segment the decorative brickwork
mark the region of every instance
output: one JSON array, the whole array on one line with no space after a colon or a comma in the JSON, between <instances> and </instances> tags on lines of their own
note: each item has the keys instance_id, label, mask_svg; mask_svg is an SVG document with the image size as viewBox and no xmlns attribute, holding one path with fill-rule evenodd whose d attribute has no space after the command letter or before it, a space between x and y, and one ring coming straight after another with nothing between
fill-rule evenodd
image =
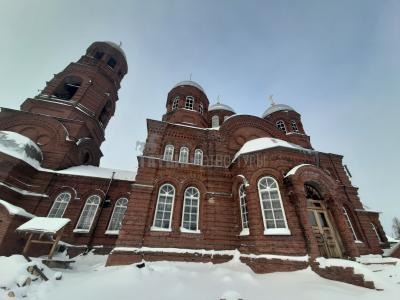
<instances>
[{"instance_id":1,"label":"decorative brickwork","mask_svg":"<svg viewBox=\"0 0 400 300\"><path fill-rule=\"evenodd\" d=\"M71 172L70 166L99 164L101 155L100 146L104 139L104 130L114 113L121 81L127 70L125 55L120 47L110 42L96 42L89 47L85 55L54 76L39 95L24 102L20 111L3 108L0 112L0 130L12 131L28 138L39 146L43 154L41 165L33 165L13 154L0 152L0 199L21 207L38 216L47 216L60 193L67 193L71 196L60 215L72 219L65 231L64 241L69 245L69 253L78 254L88 247L100 253L110 253L115 247L200 249L211 250L238 250L245 256L240 259L258 273L304 269L308 263L302 261L260 258L250 258L249 255L308 256L312 259L322 255L346 258L372 253L381 253L387 241L377 213L364 208L343 167L342 156L314 150L302 124L300 114L285 105L273 105L263 116L237 115L227 106L219 103L209 108L209 101L203 89L196 83L188 81L177 84L168 94L166 101L166 112L161 120L147 120L148 134L143 154L137 158L139 167L136 176L117 178L98 167L88 174L83 171ZM135 263L143 260L210 261L216 263L225 262L232 257L225 255L196 255L149 252L144 253L113 251L107 265ZM75 230L87 199L95 194L101 199L88 230ZM3 238L13 233L16 223L0 210L2 223L0 234L0 250L10 253L19 253L19 244L4 245ZM346 269L343 281L365 286L370 285ZM316 270L326 278L337 279L340 269ZM119 207L119 218L112 218L116 202L121 198L128 199L127 207ZM187 188L195 188L199 194L196 199L185 197ZM315 190L321 199L309 199L305 185ZM250 140L261 142L255 149L246 149ZM212 116L219 116L219 127L212 127ZM170 187L170 192L160 195L160 188L166 184ZM310 208L310 201L321 206L317 213ZM239 188L242 188L242 206L239 197ZM186 156L180 157L182 147ZM319 215L319 220L309 217ZM191 219L191 229L186 226ZM244 228L244 216L248 221Z\"/></svg>"}]
</instances>

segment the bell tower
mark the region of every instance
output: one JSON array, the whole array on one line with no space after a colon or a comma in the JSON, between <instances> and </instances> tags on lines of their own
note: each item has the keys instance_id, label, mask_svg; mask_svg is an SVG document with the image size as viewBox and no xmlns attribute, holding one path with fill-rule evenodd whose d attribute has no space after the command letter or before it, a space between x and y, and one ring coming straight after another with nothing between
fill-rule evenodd
<instances>
[{"instance_id":1,"label":"bell tower","mask_svg":"<svg viewBox=\"0 0 400 300\"><path fill-rule=\"evenodd\" d=\"M82 164L99 165L101 154L100 147L105 138L104 131L114 113L121 81L128 70L126 57L120 46L112 42L95 42L89 47L84 55L76 62L72 62L62 71L54 76L46 85L39 95L24 101L19 111L4 108L0 113L0 130L7 130L17 132L28 137L39 145L44 155L43 167L55 169L61 169Z\"/></svg>"}]
</instances>

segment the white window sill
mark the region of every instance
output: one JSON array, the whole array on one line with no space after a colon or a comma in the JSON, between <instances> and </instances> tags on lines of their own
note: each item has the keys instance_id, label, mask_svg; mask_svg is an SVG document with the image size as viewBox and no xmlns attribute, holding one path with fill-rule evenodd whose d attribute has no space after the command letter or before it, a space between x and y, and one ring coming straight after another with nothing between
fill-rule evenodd
<instances>
[{"instance_id":1,"label":"white window sill","mask_svg":"<svg viewBox=\"0 0 400 300\"><path fill-rule=\"evenodd\" d=\"M287 228L273 228L271 229L265 229L264 231L264 235L291 235L291 231Z\"/></svg>"},{"instance_id":2,"label":"white window sill","mask_svg":"<svg viewBox=\"0 0 400 300\"><path fill-rule=\"evenodd\" d=\"M240 236L246 236L250 235L250 233L249 228L246 228L242 229L242 230L239 235Z\"/></svg>"},{"instance_id":3,"label":"white window sill","mask_svg":"<svg viewBox=\"0 0 400 300\"><path fill-rule=\"evenodd\" d=\"M185 233L187 233L198 234L202 232L199 230L191 230L181 227L180 228L180 232Z\"/></svg>"},{"instance_id":4,"label":"white window sill","mask_svg":"<svg viewBox=\"0 0 400 300\"><path fill-rule=\"evenodd\" d=\"M166 232L170 232L173 230L170 228L163 228L152 226L150 230L153 231Z\"/></svg>"},{"instance_id":5,"label":"white window sill","mask_svg":"<svg viewBox=\"0 0 400 300\"><path fill-rule=\"evenodd\" d=\"M88 233L91 231L89 230L79 229L75 229L74 228L73 233Z\"/></svg>"},{"instance_id":6,"label":"white window sill","mask_svg":"<svg viewBox=\"0 0 400 300\"><path fill-rule=\"evenodd\" d=\"M359 240L355 240L355 243L358 244L363 244L363 242Z\"/></svg>"},{"instance_id":7,"label":"white window sill","mask_svg":"<svg viewBox=\"0 0 400 300\"><path fill-rule=\"evenodd\" d=\"M108 230L104 233L107 235L119 235L119 230Z\"/></svg>"}]
</instances>

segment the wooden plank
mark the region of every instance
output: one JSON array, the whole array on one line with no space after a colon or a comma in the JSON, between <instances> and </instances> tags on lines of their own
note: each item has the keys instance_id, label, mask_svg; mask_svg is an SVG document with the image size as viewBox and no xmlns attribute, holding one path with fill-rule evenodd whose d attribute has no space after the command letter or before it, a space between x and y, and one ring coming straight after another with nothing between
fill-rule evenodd
<instances>
[{"instance_id":1,"label":"wooden plank","mask_svg":"<svg viewBox=\"0 0 400 300\"><path fill-rule=\"evenodd\" d=\"M31 233L23 250L23 254L24 256L28 254L27 253L30 247L32 238L33 237L33 233Z\"/></svg>"}]
</instances>

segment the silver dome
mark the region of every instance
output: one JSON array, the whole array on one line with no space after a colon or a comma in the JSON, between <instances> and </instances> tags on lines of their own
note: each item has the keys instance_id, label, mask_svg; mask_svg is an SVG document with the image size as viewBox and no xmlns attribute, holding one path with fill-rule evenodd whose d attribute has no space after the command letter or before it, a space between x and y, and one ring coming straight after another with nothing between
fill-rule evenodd
<instances>
[{"instance_id":1,"label":"silver dome","mask_svg":"<svg viewBox=\"0 0 400 300\"><path fill-rule=\"evenodd\" d=\"M218 103L211 105L208 110L210 111L221 110L225 110L235 113L235 111L229 106L224 104Z\"/></svg>"},{"instance_id":2,"label":"silver dome","mask_svg":"<svg viewBox=\"0 0 400 300\"><path fill-rule=\"evenodd\" d=\"M202 87L197 83L193 81L187 80L189 81L182 81L176 84L173 88L175 88L179 86L182 86L187 85L195 87L202 91L204 93L205 93Z\"/></svg>"},{"instance_id":3,"label":"silver dome","mask_svg":"<svg viewBox=\"0 0 400 300\"><path fill-rule=\"evenodd\" d=\"M293 108L287 105L283 104L273 104L262 114L262 118L264 118L269 115L275 112L280 111L296 111Z\"/></svg>"}]
</instances>

